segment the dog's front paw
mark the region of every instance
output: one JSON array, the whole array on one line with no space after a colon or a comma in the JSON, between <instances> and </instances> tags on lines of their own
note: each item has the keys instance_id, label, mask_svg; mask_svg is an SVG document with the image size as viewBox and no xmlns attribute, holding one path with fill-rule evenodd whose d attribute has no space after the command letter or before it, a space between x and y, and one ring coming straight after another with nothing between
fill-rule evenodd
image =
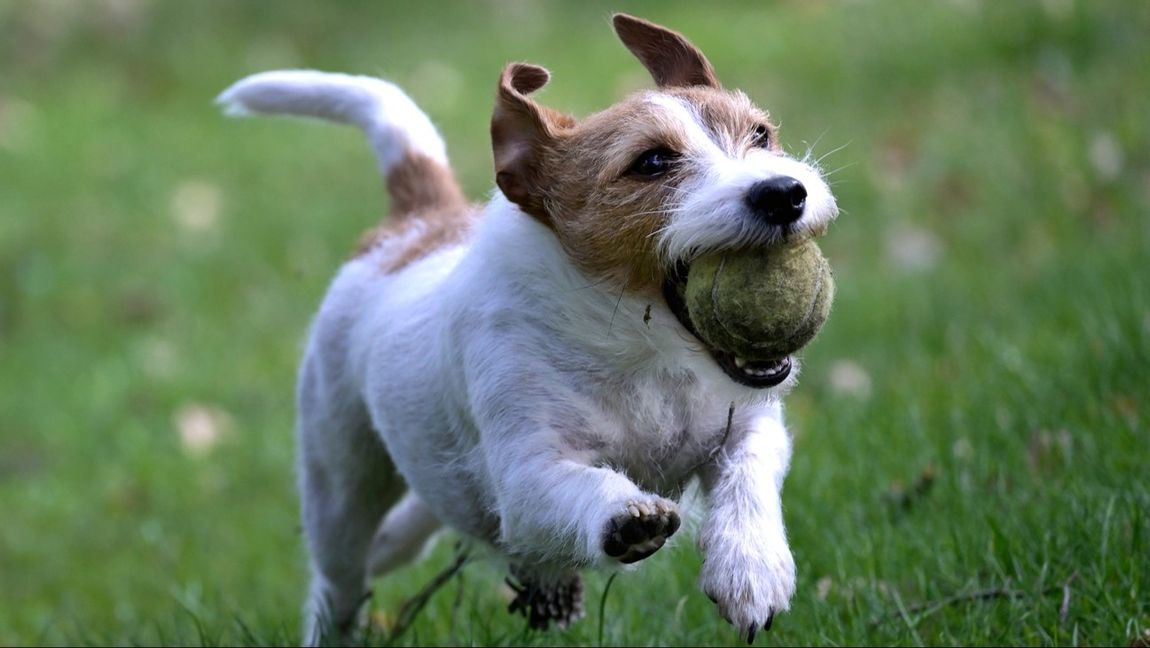
<instances>
[{"instance_id":1,"label":"dog's front paw","mask_svg":"<svg viewBox=\"0 0 1150 648\"><path fill-rule=\"evenodd\" d=\"M700 578L700 585L705 594L715 603L721 616L738 629L741 638L752 644L757 632L770 630L776 614L789 609L789 603L795 589L796 571L792 555L784 540L763 543L758 538L748 538L724 542L715 537L707 542L707 551Z\"/></svg>"},{"instance_id":2,"label":"dog's front paw","mask_svg":"<svg viewBox=\"0 0 1150 648\"><path fill-rule=\"evenodd\" d=\"M611 518L606 524L602 546L604 553L622 563L627 564L641 560L651 555L663 546L668 538L678 530L681 520L674 503L662 498L642 501L633 500L627 502L625 510Z\"/></svg>"}]
</instances>

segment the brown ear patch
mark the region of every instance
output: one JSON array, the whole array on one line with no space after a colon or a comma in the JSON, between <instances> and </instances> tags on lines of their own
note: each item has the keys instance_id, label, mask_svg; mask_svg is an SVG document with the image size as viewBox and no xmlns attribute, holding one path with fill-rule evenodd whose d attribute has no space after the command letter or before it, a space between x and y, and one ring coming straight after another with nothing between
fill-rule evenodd
<instances>
[{"instance_id":1,"label":"brown ear patch","mask_svg":"<svg viewBox=\"0 0 1150 648\"><path fill-rule=\"evenodd\" d=\"M696 86L721 87L713 68L701 51L680 34L645 20L625 14L614 14L613 23L616 33L625 46L633 53L648 70L660 88Z\"/></svg>"},{"instance_id":2,"label":"brown ear patch","mask_svg":"<svg viewBox=\"0 0 1150 648\"><path fill-rule=\"evenodd\" d=\"M553 147L561 131L571 128L576 123L572 117L540 105L526 95L546 85L551 75L546 69L526 63L512 63L505 67L500 78L496 103L491 122L491 131L496 183L507 198L529 214L549 225L550 218L545 207L545 185L540 166L547 150Z\"/></svg>"},{"instance_id":3,"label":"brown ear patch","mask_svg":"<svg viewBox=\"0 0 1150 648\"><path fill-rule=\"evenodd\" d=\"M544 68L530 64L519 63L509 65L504 71L501 80L501 87L523 95L529 94L545 86L550 81L550 73Z\"/></svg>"}]
</instances>

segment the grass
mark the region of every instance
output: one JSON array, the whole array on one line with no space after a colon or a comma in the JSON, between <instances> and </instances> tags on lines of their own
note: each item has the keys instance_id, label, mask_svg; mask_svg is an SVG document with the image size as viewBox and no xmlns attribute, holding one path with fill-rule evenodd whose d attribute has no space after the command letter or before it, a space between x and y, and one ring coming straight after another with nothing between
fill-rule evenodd
<instances>
[{"instance_id":1,"label":"grass","mask_svg":"<svg viewBox=\"0 0 1150 648\"><path fill-rule=\"evenodd\" d=\"M759 644L1125 644L1150 629L1150 217L1150 41L1150 4L1107 2L907 2L878 3L625 3L622 8L680 28L706 51L727 85L741 87L776 115L789 148L823 155L844 213L822 246L836 268L840 294L830 324L807 352L803 383L787 404L797 450L783 499L800 578L793 608ZM584 115L647 80L608 30L608 4L403 3L37 2L0 2L0 604L0 644L289 644L295 642L305 578L293 483L292 395L294 370L310 313L358 234L384 212L371 155L355 132L283 121L225 121L209 102L229 82L257 70L293 66L382 74L405 86L441 126L469 195L481 198L491 187L487 123L497 72L507 60L531 60L555 72L545 102ZM564 633L531 633L503 611L499 567L481 560L436 595L401 644L733 644L737 639L694 585L700 560L687 536L603 591L603 575L588 578L589 618ZM385 619L451 559L447 541L427 561L379 584L373 609Z\"/></svg>"}]
</instances>

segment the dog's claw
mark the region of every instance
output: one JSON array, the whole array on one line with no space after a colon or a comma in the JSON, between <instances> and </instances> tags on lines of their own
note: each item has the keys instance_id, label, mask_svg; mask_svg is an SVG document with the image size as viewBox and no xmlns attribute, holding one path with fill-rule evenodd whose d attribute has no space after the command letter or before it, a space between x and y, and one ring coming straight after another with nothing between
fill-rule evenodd
<instances>
[{"instance_id":1,"label":"dog's claw","mask_svg":"<svg viewBox=\"0 0 1150 648\"><path fill-rule=\"evenodd\" d=\"M748 645L753 645L757 630L757 625L753 625L748 628L746 635L746 641Z\"/></svg>"},{"instance_id":2,"label":"dog's claw","mask_svg":"<svg viewBox=\"0 0 1150 648\"><path fill-rule=\"evenodd\" d=\"M763 631L770 631L775 617L775 610L772 608L765 622L762 627Z\"/></svg>"}]
</instances>

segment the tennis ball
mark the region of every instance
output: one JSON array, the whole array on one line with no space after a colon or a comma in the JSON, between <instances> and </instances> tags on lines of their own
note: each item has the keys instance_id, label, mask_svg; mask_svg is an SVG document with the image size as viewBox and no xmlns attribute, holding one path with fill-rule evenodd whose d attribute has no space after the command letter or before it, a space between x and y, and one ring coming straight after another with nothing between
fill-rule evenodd
<instances>
[{"instance_id":1,"label":"tennis ball","mask_svg":"<svg viewBox=\"0 0 1150 648\"><path fill-rule=\"evenodd\" d=\"M829 264L814 241L808 239L800 243L749 251L716 253L699 258L690 265L684 294L687 313L700 338L710 346L746 359L759 360L781 359L803 347L815 337L829 314L834 292L833 276Z\"/></svg>"}]
</instances>

